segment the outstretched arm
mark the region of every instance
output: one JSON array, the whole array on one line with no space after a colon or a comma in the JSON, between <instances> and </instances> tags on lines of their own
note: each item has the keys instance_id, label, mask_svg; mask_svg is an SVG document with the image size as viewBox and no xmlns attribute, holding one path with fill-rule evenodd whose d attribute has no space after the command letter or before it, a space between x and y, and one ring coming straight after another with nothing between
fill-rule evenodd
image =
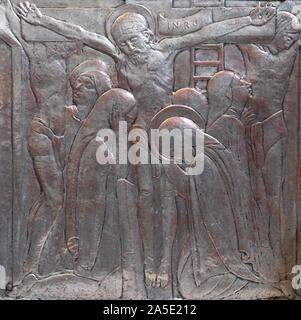
<instances>
[{"instance_id":1,"label":"outstretched arm","mask_svg":"<svg viewBox=\"0 0 301 320\"><path fill-rule=\"evenodd\" d=\"M23 49L29 58L32 54L32 52L31 48L23 38L21 33L21 29L20 20L14 11L10 0L2 0L2 2L0 6L0 11L4 12L5 14L5 21L3 20L1 21L6 23L7 28L12 36L11 35L11 39L13 36L13 45L17 45L23 48Z\"/></svg>"},{"instance_id":2,"label":"outstretched arm","mask_svg":"<svg viewBox=\"0 0 301 320\"><path fill-rule=\"evenodd\" d=\"M250 25L256 26L260 26L265 24L275 16L275 9L270 6L263 7L259 6L251 12L249 16L236 18L222 21L208 25L204 27L200 30L196 32L180 37L168 39L163 40L161 43L163 47L167 47L171 49L176 51L185 49L207 41L217 40L218 38L223 37Z\"/></svg>"},{"instance_id":3,"label":"outstretched arm","mask_svg":"<svg viewBox=\"0 0 301 320\"><path fill-rule=\"evenodd\" d=\"M14 13L11 4L10 0L0 0L0 39L2 40L10 46L21 46L21 45L17 36L14 29L18 29L19 24L19 20ZM12 25L10 19L13 14L17 21L17 22L14 20Z\"/></svg>"},{"instance_id":4,"label":"outstretched arm","mask_svg":"<svg viewBox=\"0 0 301 320\"><path fill-rule=\"evenodd\" d=\"M28 1L23 3L19 3L16 9L20 18L31 24L36 25L42 26L59 34L71 39L76 40L80 40L86 45L92 48L109 55L114 59L118 59L118 53L115 46L105 37L103 36L86 30L80 26L70 23L59 20L42 14L35 4L30 4Z\"/></svg>"}]
</instances>

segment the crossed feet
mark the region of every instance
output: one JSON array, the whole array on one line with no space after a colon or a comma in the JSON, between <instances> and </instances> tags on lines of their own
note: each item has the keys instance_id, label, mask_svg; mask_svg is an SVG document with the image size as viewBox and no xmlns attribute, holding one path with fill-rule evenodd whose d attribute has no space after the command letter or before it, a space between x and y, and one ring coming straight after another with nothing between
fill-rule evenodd
<instances>
[{"instance_id":1,"label":"crossed feet","mask_svg":"<svg viewBox=\"0 0 301 320\"><path fill-rule=\"evenodd\" d=\"M153 268L146 268L145 273L145 283L147 287L157 288L161 288L164 289L169 285L170 281L170 266L169 266L165 264L161 264L156 273Z\"/></svg>"}]
</instances>

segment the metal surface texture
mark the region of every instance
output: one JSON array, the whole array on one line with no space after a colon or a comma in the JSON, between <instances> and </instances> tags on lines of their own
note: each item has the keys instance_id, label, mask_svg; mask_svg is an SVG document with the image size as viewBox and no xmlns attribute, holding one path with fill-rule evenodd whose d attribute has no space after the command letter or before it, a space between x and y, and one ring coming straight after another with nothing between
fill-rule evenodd
<instances>
[{"instance_id":1,"label":"metal surface texture","mask_svg":"<svg viewBox=\"0 0 301 320\"><path fill-rule=\"evenodd\" d=\"M300 29L301 1L274 1L192 0L92 0L86 1L56 0L25 2L0 0L0 270L2 274L0 293L11 298L33 299L251 299L294 298L299 292L292 287L292 267L301 264L301 204ZM186 175L187 164L99 163L97 155L108 141L99 137L100 130L109 129L121 140L120 125L121 120L129 131L134 128L148 132L153 129L203 130L204 144L203 152L204 168L202 174ZM137 148L139 143L128 142L128 147ZM107 157L117 158L112 149Z\"/></svg>"}]
</instances>

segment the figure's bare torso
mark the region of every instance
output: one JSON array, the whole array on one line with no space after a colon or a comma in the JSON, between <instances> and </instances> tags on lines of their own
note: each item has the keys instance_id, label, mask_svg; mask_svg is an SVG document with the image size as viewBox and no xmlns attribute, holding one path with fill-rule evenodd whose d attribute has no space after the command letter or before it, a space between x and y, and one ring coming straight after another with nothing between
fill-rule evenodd
<instances>
[{"instance_id":1,"label":"figure's bare torso","mask_svg":"<svg viewBox=\"0 0 301 320\"><path fill-rule=\"evenodd\" d=\"M127 80L130 91L131 90L137 101L139 112L137 123L143 126L148 125L155 114L163 108L171 104L171 100L173 91L174 59L175 54L167 53L161 50L157 50L151 49L148 58L147 62L143 64L135 65L129 61L125 61L124 68L120 70L120 71Z\"/></svg>"},{"instance_id":2,"label":"figure's bare torso","mask_svg":"<svg viewBox=\"0 0 301 320\"><path fill-rule=\"evenodd\" d=\"M277 112L282 110L284 99L286 95L289 84L288 78L289 80L294 65L297 52L295 46L287 50L274 55L266 49L258 49L258 54L251 60L251 64L248 66L247 71L248 80L252 83L253 93L253 101L257 106L259 120L262 121Z\"/></svg>"},{"instance_id":3,"label":"figure's bare torso","mask_svg":"<svg viewBox=\"0 0 301 320\"><path fill-rule=\"evenodd\" d=\"M57 58L49 57L42 47L34 47L30 55L30 77L32 90L36 98L39 109L39 116L46 122L56 135L62 135L64 128L64 109L66 104L67 84L67 74L64 58L59 59Z\"/></svg>"}]
</instances>

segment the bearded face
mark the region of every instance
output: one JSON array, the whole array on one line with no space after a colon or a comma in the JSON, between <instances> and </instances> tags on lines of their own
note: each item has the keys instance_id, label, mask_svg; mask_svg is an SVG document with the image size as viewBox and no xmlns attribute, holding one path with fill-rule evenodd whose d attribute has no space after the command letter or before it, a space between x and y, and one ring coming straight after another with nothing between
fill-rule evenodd
<instances>
[{"instance_id":1,"label":"bearded face","mask_svg":"<svg viewBox=\"0 0 301 320\"><path fill-rule=\"evenodd\" d=\"M112 27L112 35L116 43L120 49L125 55L128 59L131 62L135 65L144 64L147 60L149 54L149 50L151 46L153 35L152 31L150 29L145 17L136 13L128 12L117 18Z\"/></svg>"},{"instance_id":2,"label":"bearded face","mask_svg":"<svg viewBox=\"0 0 301 320\"><path fill-rule=\"evenodd\" d=\"M137 32L120 35L116 40L118 46L121 50L128 58L134 65L144 64L147 59L150 46L150 37L147 30L145 31L137 31Z\"/></svg>"}]
</instances>

